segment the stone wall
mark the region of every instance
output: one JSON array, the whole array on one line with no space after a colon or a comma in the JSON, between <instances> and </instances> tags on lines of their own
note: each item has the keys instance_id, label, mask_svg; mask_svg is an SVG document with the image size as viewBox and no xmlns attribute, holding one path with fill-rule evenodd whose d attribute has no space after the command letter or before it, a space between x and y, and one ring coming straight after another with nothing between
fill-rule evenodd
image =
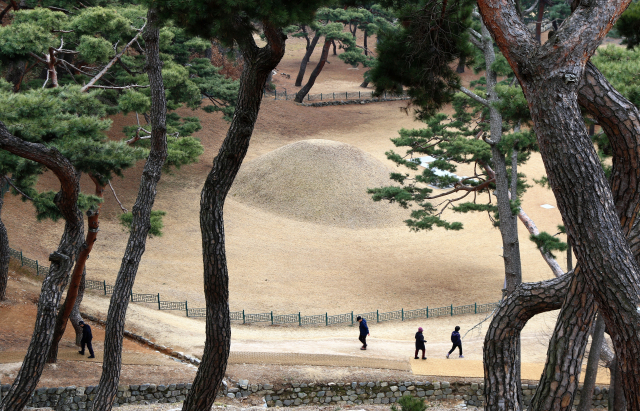
<instances>
[{"instance_id":1,"label":"stone wall","mask_svg":"<svg viewBox=\"0 0 640 411\"><path fill-rule=\"evenodd\" d=\"M229 398L262 397L267 406L293 406L306 404L329 405L378 404L394 404L401 396L408 395L423 398L428 402L443 400L460 400L471 406L480 406L484 405L484 383L436 381L410 381L396 382L390 381L335 383L293 383L278 387L268 384L250 384L248 380L242 380L230 383L231 387L224 385L218 396L225 396ZM125 404L173 403L183 401L192 384L178 384L162 385L148 384L119 386L116 400L114 406ZM97 387L72 387L42 388L37 389L30 403L29 407L50 407L64 411L90 408ZM608 397L608 388L596 387L592 404L597 408L606 408ZM529 404L538 385L522 384L525 405ZM9 392L10 385L3 385L0 389L3 397ZM578 403L580 394L578 393L576 404Z\"/></svg>"}]
</instances>

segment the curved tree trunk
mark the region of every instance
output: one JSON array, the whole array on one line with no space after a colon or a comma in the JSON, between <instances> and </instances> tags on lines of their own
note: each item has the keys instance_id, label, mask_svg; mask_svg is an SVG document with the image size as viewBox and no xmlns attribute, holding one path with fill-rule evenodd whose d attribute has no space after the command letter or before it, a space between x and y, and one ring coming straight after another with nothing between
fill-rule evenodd
<instances>
[{"instance_id":1,"label":"curved tree trunk","mask_svg":"<svg viewBox=\"0 0 640 411\"><path fill-rule=\"evenodd\" d=\"M150 215L156 195L156 189L167 154L166 125L166 100L161 71L162 64L159 55L159 21L156 9L150 8L147 14L147 25L143 33L146 49L146 68L150 84L151 100L150 120L151 124L151 147L149 156L143 170L139 191L132 211L133 217L130 235L113 291L108 312L104 346L104 360L101 377L93 406L96 411L110 411L117 393L121 365L121 354L126 312L140 261L145 250L146 241L150 225Z\"/></svg>"},{"instance_id":2,"label":"curved tree trunk","mask_svg":"<svg viewBox=\"0 0 640 411\"><path fill-rule=\"evenodd\" d=\"M301 103L306 95L307 95L314 84L316 79L322 70L328 58L329 48L331 44L332 40L325 40L322 51L320 59L318 63L311 74L307 83L298 92L294 100L296 102Z\"/></svg>"},{"instance_id":3,"label":"curved tree trunk","mask_svg":"<svg viewBox=\"0 0 640 411\"><path fill-rule=\"evenodd\" d=\"M84 279L86 262L96 240L99 229L99 215L102 202L100 202L95 209L87 211L88 221L88 231L85 242L76 262L71 278L66 297L62 308L58 314L51 347L48 354L47 363L57 363L58 347L66 329L67 322L76 304L76 300L78 295L80 286ZM94 176L90 176L95 186L95 194L98 198L103 199L105 186Z\"/></svg>"},{"instance_id":4,"label":"curved tree trunk","mask_svg":"<svg viewBox=\"0 0 640 411\"><path fill-rule=\"evenodd\" d=\"M335 41L336 40L332 40L331 42L333 46L333 55L337 55L337 47Z\"/></svg>"},{"instance_id":5,"label":"curved tree trunk","mask_svg":"<svg viewBox=\"0 0 640 411\"><path fill-rule=\"evenodd\" d=\"M0 124L0 148L18 156L38 162L52 170L60 182L62 188L54 200L65 220L64 231L57 250L48 257L51 262L50 269L42 284L34 330L31 341L19 372L7 395L0 405L4 411L19 411L23 409L32 396L44 368L48 351L51 343L59 303L83 239L83 222L82 215L77 206L77 201L80 190L79 180L80 176L71 163L54 148L49 148L44 145L26 142L11 135L1 121Z\"/></svg>"},{"instance_id":6,"label":"curved tree trunk","mask_svg":"<svg viewBox=\"0 0 640 411\"><path fill-rule=\"evenodd\" d=\"M245 65L243 69L235 112L227 134L204 185L201 195L200 223L203 247L204 281L207 312L206 321L206 339L202 360L192 386L181 408L185 411L209 410L213 404L218 390L224 376L229 353L231 333L228 300L228 274L226 260L223 213L224 201L246 154L260 107L263 87L269 72L276 67L284 55L286 37L280 29L275 28L268 22L263 22L264 31L268 44L262 48L257 47L252 37L245 38L239 45L245 57Z\"/></svg>"},{"instance_id":7,"label":"curved tree trunk","mask_svg":"<svg viewBox=\"0 0 640 411\"><path fill-rule=\"evenodd\" d=\"M630 0L596 0L580 4L555 34L554 41L541 46L531 37L526 26L518 16L513 4L499 0L478 0L479 11L492 33L498 46L516 74L528 101L545 168L582 272L609 329L620 365L629 411L640 411L640 396L636 394L640 383L640 281L639 268L621 228L621 219L634 219L638 212L637 196L627 203L629 209L617 210L612 193L584 124L577 101L578 84L584 73L586 64L608 31L628 5Z\"/></svg>"},{"instance_id":8,"label":"curved tree trunk","mask_svg":"<svg viewBox=\"0 0 640 411\"><path fill-rule=\"evenodd\" d=\"M635 257L640 257L640 242L635 242L639 225L638 221L630 219L633 214L633 204L637 204L640 179L640 171L634 166L640 162L640 147L637 136L640 136L640 114L636 108L613 88L593 65L589 63L579 91L579 103L602 124L615 152L611 185L620 219L625 225L624 230L629 232L628 237L635 247L631 247ZM577 330L569 322L582 317L578 312L579 305L565 305L563 309L568 311L561 313L556 331L566 335L571 335L571 339L557 336L552 344L556 349L550 349L548 362L541 386L553 383L551 375L555 374L558 381L567 381L578 378L580 367L569 370L566 363L561 374L555 373L556 366L563 367L561 353L572 355L582 352L587 342L583 331ZM552 397L567 398L566 393L575 393L575 387L566 385L562 388L539 390L533 403L543 410L552 409L548 404ZM494 391L510 392L487 381L487 390ZM563 408L561 399L555 404L564 409L570 408L570 404ZM514 367L507 363L499 365L508 368ZM577 340L574 338L577 331L582 338ZM605 105L597 104L596 101L606 101ZM586 309L582 314L589 313ZM588 322L583 318L582 323ZM511 308L505 307L505 311ZM510 393L515 396L515 392Z\"/></svg>"},{"instance_id":9,"label":"curved tree trunk","mask_svg":"<svg viewBox=\"0 0 640 411\"><path fill-rule=\"evenodd\" d=\"M537 314L548 311L559 309L562 305L568 288L574 277L571 272L563 276L550 280L534 283L522 283L510 294L504 299L496 312L485 337L483 355L485 382L485 410L521 410L521 396L518 387L520 374L514 365L517 361L518 357L517 349L521 331L528 320Z\"/></svg>"},{"instance_id":10,"label":"curved tree trunk","mask_svg":"<svg viewBox=\"0 0 640 411\"><path fill-rule=\"evenodd\" d=\"M2 221L1 216L3 205L4 196L2 192L0 192L0 301L3 301L6 297L6 291L8 280L8 272L10 257L7 231L5 226ZM4 177L0 175L0 188L1 190L5 182Z\"/></svg>"},{"instance_id":11,"label":"curved tree trunk","mask_svg":"<svg viewBox=\"0 0 640 411\"><path fill-rule=\"evenodd\" d=\"M300 65L299 72L296 78L295 85L297 87L301 86L308 62L314 50L321 35L320 35L319 31L316 31L314 36L311 42L307 47L306 52L302 60Z\"/></svg>"}]
</instances>

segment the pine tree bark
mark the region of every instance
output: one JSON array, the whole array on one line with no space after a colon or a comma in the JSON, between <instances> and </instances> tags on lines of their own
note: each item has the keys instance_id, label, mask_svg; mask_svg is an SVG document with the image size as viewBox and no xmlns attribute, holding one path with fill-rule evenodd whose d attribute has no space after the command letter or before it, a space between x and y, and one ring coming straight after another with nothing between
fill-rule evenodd
<instances>
[{"instance_id":1,"label":"pine tree bark","mask_svg":"<svg viewBox=\"0 0 640 411\"><path fill-rule=\"evenodd\" d=\"M312 72L307 82L298 92L294 100L296 102L301 103L306 95L307 95L314 84L316 79L322 70L328 58L329 48L331 44L332 40L325 40L322 51L320 59L318 63Z\"/></svg>"},{"instance_id":2,"label":"pine tree bark","mask_svg":"<svg viewBox=\"0 0 640 411\"><path fill-rule=\"evenodd\" d=\"M640 284L637 264L626 241L614 203L612 194L584 125L577 102L578 83L583 74L586 63L606 33L628 4L628 1L614 1L596 0L581 4L555 35L555 39L540 47L530 35L511 3L495 0L479 0L479 10L502 52L519 79L530 106L535 129L548 177L570 237L588 288L593 294L612 336L615 349L621 364L626 399L631 410L640 411L640 396L633 391L640 385L640 314L638 310ZM636 211L633 215L624 213L624 218L634 219L638 209L638 201L631 201L627 204Z\"/></svg>"},{"instance_id":3,"label":"pine tree bark","mask_svg":"<svg viewBox=\"0 0 640 411\"><path fill-rule=\"evenodd\" d=\"M5 300L8 281L8 271L10 258L9 249L8 237L6 228L2 220L1 216L3 205L4 195L0 192L0 301ZM5 184L4 177L0 175L0 189Z\"/></svg>"},{"instance_id":4,"label":"pine tree bark","mask_svg":"<svg viewBox=\"0 0 640 411\"><path fill-rule=\"evenodd\" d=\"M299 72L296 78L295 85L297 87L301 86L303 80L307 65L311 56L313 53L320 37L321 37L319 31L316 31L313 38L310 43L307 47L305 55L304 55L300 65Z\"/></svg>"},{"instance_id":5,"label":"pine tree bark","mask_svg":"<svg viewBox=\"0 0 640 411\"><path fill-rule=\"evenodd\" d=\"M102 203L98 203L96 208L87 211L88 221L88 232L72 273L70 282L66 297L62 308L58 314L52 343L47 359L47 363L56 363L59 344L65 332L67 323L75 307L80 287L86 271L85 266L97 237L99 229L99 215ZM90 175L95 187L95 196L101 199L103 198L105 186L100 182L96 176Z\"/></svg>"},{"instance_id":6,"label":"pine tree bark","mask_svg":"<svg viewBox=\"0 0 640 411\"><path fill-rule=\"evenodd\" d=\"M223 212L224 202L248 149L250 140L260 107L263 88L268 74L281 60L284 54L286 37L279 28L274 28L270 22L263 22L267 45L262 48L257 47L251 36L238 40L239 46L245 58L245 64L240 81L240 86L235 113L227 134L204 185L201 195L200 223L202 236L206 309L206 338L203 357L191 389L186 397L182 410L187 411L198 411L210 409L214 402L216 395L224 376L229 353L231 333L228 300L228 272L226 260Z\"/></svg>"},{"instance_id":7,"label":"pine tree bark","mask_svg":"<svg viewBox=\"0 0 640 411\"><path fill-rule=\"evenodd\" d=\"M57 249L49 257L50 269L42 284L34 330L31 341L19 372L7 395L0 405L4 411L20 411L25 407L36 387L45 365L47 355L53 335L53 329L60 300L83 239L83 222L82 215L77 206L77 201L80 190L79 180L80 176L71 163L56 149L18 139L9 133L4 124L0 121L0 148L18 156L38 162L53 171L60 182L61 188L54 200L65 220L64 231Z\"/></svg>"},{"instance_id":8,"label":"pine tree bark","mask_svg":"<svg viewBox=\"0 0 640 411\"><path fill-rule=\"evenodd\" d=\"M640 162L640 114L636 108L610 85L598 70L589 63L579 90L579 103L602 124L613 148L614 156L611 187L614 192L614 199L620 220L624 222L624 229L629 240L634 240L637 234L638 221L628 218L633 215L634 205L638 203L640 171L633 166ZM568 304L563 306L556 329L550 348L546 367L538 391L532 402L535 406L530 409L552 410L550 403L555 397L560 398L554 403L562 409L570 409L571 403L562 408L562 398L566 398L567 393L574 394L577 387L573 384L567 386L563 381L577 381L581 367L571 363L576 353L584 352L587 342L585 331L577 331L575 322L580 319L581 327L588 322L591 309L580 304ZM488 390L516 393L495 386L487 386ZM640 246L632 250L636 259L640 258ZM596 101L603 102L604 97L608 99L605 106L597 106ZM509 368L514 366L509 364L500 364L499 366ZM559 334L572 336L563 339ZM557 373L555 369L561 369L563 373ZM509 306L500 309L510 310ZM570 295L569 301L576 297ZM551 384L556 388L550 389Z\"/></svg>"},{"instance_id":9,"label":"pine tree bark","mask_svg":"<svg viewBox=\"0 0 640 411\"><path fill-rule=\"evenodd\" d=\"M596 382L602 344L605 343L604 336L605 329L603 317L598 315L596 319L592 335L592 341L587 363L587 366L581 394L581 399L576 411L590 411L592 404L592 398Z\"/></svg>"},{"instance_id":10,"label":"pine tree bark","mask_svg":"<svg viewBox=\"0 0 640 411\"><path fill-rule=\"evenodd\" d=\"M104 346L104 359L101 377L92 409L96 411L107 411L111 410L117 391L121 367L121 355L126 313L132 289L140 262L145 249L146 241L150 225L150 215L156 195L156 190L167 154L166 125L166 99L161 70L162 64L159 54L159 23L158 12L153 8L149 8L147 15L147 24L142 35L145 42L146 62L145 68L149 79L151 95L150 121L151 125L151 146L149 156L143 170L139 191L132 211L133 217L130 235L113 291L108 312Z\"/></svg>"},{"instance_id":11,"label":"pine tree bark","mask_svg":"<svg viewBox=\"0 0 640 411\"><path fill-rule=\"evenodd\" d=\"M518 359L517 349L521 331L528 320L537 314L561 308L568 288L574 278L573 272L550 280L534 283L522 283L511 293L507 295L496 312L485 337L483 355L485 382L485 410L521 410L521 392L518 388L520 377L519 368L514 365Z\"/></svg>"}]
</instances>

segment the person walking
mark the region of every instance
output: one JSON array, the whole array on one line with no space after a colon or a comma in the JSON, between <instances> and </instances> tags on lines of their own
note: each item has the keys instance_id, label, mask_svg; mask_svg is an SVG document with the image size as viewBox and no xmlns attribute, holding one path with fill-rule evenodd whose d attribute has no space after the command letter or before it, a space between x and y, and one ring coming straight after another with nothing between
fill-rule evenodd
<instances>
[{"instance_id":1,"label":"person walking","mask_svg":"<svg viewBox=\"0 0 640 411\"><path fill-rule=\"evenodd\" d=\"M459 332L460 328L459 326L456 326L454 332L452 332L451 339L453 346L451 350L447 353L446 358L448 359L450 355L455 349L457 347L459 350L459 358L464 358L462 350L461 339Z\"/></svg>"},{"instance_id":2,"label":"person walking","mask_svg":"<svg viewBox=\"0 0 640 411\"><path fill-rule=\"evenodd\" d=\"M418 330L415 335L415 352L414 359L419 359L418 355L419 351L422 351L422 360L427 360L426 353L425 341L423 333L423 328L419 326Z\"/></svg>"},{"instance_id":3,"label":"person walking","mask_svg":"<svg viewBox=\"0 0 640 411\"><path fill-rule=\"evenodd\" d=\"M95 358L94 353L92 346L92 334L91 327L87 324L80 320L79 325L82 326L83 332L81 342L81 349L78 354L84 355L85 345L86 345L88 349L90 354L88 358Z\"/></svg>"},{"instance_id":4,"label":"person walking","mask_svg":"<svg viewBox=\"0 0 640 411\"><path fill-rule=\"evenodd\" d=\"M370 335L366 320L360 316L359 317L358 315L357 320L359 324L359 339L362 343L363 345L360 350L366 350L367 345L366 341L366 337Z\"/></svg>"}]
</instances>

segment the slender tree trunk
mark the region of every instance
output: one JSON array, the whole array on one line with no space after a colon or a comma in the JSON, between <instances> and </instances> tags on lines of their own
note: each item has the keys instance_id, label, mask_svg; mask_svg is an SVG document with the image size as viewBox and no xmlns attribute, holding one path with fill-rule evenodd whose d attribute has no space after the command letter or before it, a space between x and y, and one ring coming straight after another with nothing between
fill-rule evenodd
<instances>
[{"instance_id":1,"label":"slender tree trunk","mask_svg":"<svg viewBox=\"0 0 640 411\"><path fill-rule=\"evenodd\" d=\"M258 48L252 38L248 36L238 43L245 57L245 65L242 73L236 109L226 137L214 161L213 166L205 182L201 195L200 221L203 249L204 277L205 295L207 311L206 322L206 339L202 360L192 386L181 408L185 411L196 411L209 410L213 404L225 373L230 346L231 333L228 300L228 273L226 260L223 213L224 202L248 149L250 140L260 107L263 88L269 71L276 67L284 55L286 37L280 29L275 28L268 22L263 22L264 31L268 44L262 48Z\"/></svg>"},{"instance_id":2,"label":"slender tree trunk","mask_svg":"<svg viewBox=\"0 0 640 411\"><path fill-rule=\"evenodd\" d=\"M301 24L301 31L306 34L305 35L304 38L306 42L306 46L305 50L307 51L309 49L311 40L310 39L307 30L307 26L303 24L302 26Z\"/></svg>"},{"instance_id":3,"label":"slender tree trunk","mask_svg":"<svg viewBox=\"0 0 640 411\"><path fill-rule=\"evenodd\" d=\"M535 37L538 43L541 43L541 27L544 13L545 5L545 0L539 0L538 5L538 12L536 24L536 32Z\"/></svg>"},{"instance_id":4,"label":"slender tree trunk","mask_svg":"<svg viewBox=\"0 0 640 411\"><path fill-rule=\"evenodd\" d=\"M301 103L306 95L307 95L314 84L316 79L322 70L327 60L330 44L331 46L331 40L325 40L322 50L321 56L319 61L310 76L305 86L300 89L296 95L294 101L300 103Z\"/></svg>"},{"instance_id":5,"label":"slender tree trunk","mask_svg":"<svg viewBox=\"0 0 640 411\"><path fill-rule=\"evenodd\" d=\"M364 35L364 42L363 40L364 52L365 56L367 56L369 55L368 46L368 36L366 32L367 31L363 31ZM355 39L355 36L354 37Z\"/></svg>"},{"instance_id":6,"label":"slender tree trunk","mask_svg":"<svg viewBox=\"0 0 640 411\"><path fill-rule=\"evenodd\" d=\"M336 40L332 40L331 42L333 46L333 55L337 55L337 47L335 41Z\"/></svg>"},{"instance_id":7,"label":"slender tree trunk","mask_svg":"<svg viewBox=\"0 0 640 411\"><path fill-rule=\"evenodd\" d=\"M83 272L77 297L69 319L74 329L76 336L75 342L76 346L81 346L81 341L83 332L83 328L79 324L83 319L80 313L80 306L82 302L86 285L86 265Z\"/></svg>"},{"instance_id":8,"label":"slender tree trunk","mask_svg":"<svg viewBox=\"0 0 640 411\"><path fill-rule=\"evenodd\" d=\"M591 409L593 392L595 387L601 350L603 343L606 343L604 339L605 326L602 316L598 315L596 319L592 335L592 339L583 386L581 393L581 399L576 411L590 411Z\"/></svg>"},{"instance_id":9,"label":"slender tree trunk","mask_svg":"<svg viewBox=\"0 0 640 411\"><path fill-rule=\"evenodd\" d=\"M6 297L6 291L8 280L8 272L10 257L7 231L2 221L1 216L3 205L4 194L0 192L0 301L3 301ZM0 175L0 190L1 190L5 183L4 177Z\"/></svg>"},{"instance_id":10,"label":"slender tree trunk","mask_svg":"<svg viewBox=\"0 0 640 411\"><path fill-rule=\"evenodd\" d=\"M80 190L79 175L71 163L54 148L48 148L41 144L29 143L15 137L9 133L4 124L0 121L0 148L18 156L38 162L52 170L61 183L61 189L54 200L65 220L65 227L57 250L48 257L51 262L49 272L42 283L33 335L21 368L10 389L0 406L3 411L20 411L24 408L34 392L45 365L47 355L51 342L59 303L78 252L83 240L83 224L82 215L77 206L77 201Z\"/></svg>"},{"instance_id":11,"label":"slender tree trunk","mask_svg":"<svg viewBox=\"0 0 640 411\"><path fill-rule=\"evenodd\" d=\"M66 297L62 308L58 314L52 344L48 356L47 363L57 363L58 347L66 329L67 322L74 309L80 286L84 277L86 262L97 238L99 227L99 214L102 203L99 203L95 209L87 211L88 221L88 231L85 242L76 262L71 278ZM94 176L90 176L95 186L95 196L103 200L105 186Z\"/></svg>"},{"instance_id":12,"label":"slender tree trunk","mask_svg":"<svg viewBox=\"0 0 640 411\"><path fill-rule=\"evenodd\" d=\"M360 87L364 88L368 87L369 82L368 80L364 80L360 85Z\"/></svg>"},{"instance_id":13,"label":"slender tree trunk","mask_svg":"<svg viewBox=\"0 0 640 411\"><path fill-rule=\"evenodd\" d=\"M121 354L126 312L140 261L145 250L146 241L150 225L150 215L156 195L156 190L167 154L166 125L166 100L161 71L162 64L159 54L159 19L156 9L150 8L147 15L147 25L143 33L146 49L146 68L150 84L151 98L150 120L151 124L151 149L143 171L137 199L132 210L133 218L130 235L113 291L109 308L105 333L103 370L93 405L93 411L110 411L117 393L121 365Z\"/></svg>"},{"instance_id":14,"label":"slender tree trunk","mask_svg":"<svg viewBox=\"0 0 640 411\"><path fill-rule=\"evenodd\" d=\"M316 31L312 40L309 46L307 47L306 52L302 60L300 65L299 72L296 78L295 85L297 87L301 86L308 62L314 50L321 35L318 31Z\"/></svg>"}]
</instances>

